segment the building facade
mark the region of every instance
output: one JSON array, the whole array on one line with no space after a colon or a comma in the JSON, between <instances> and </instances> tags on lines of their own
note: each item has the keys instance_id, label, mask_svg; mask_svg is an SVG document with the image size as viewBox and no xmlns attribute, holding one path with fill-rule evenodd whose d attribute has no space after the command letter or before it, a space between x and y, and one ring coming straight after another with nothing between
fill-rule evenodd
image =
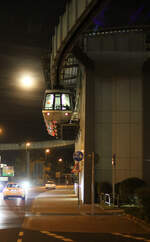
<instances>
[{"instance_id":1,"label":"building facade","mask_svg":"<svg viewBox=\"0 0 150 242\"><path fill-rule=\"evenodd\" d=\"M144 146L145 135L147 131L143 129L144 123L147 119L149 115L144 119L144 113L143 111L145 106L143 100L144 93L143 82L144 75L143 70L144 63L148 58L148 53L145 49L145 34L142 32L123 31L116 33L108 33L96 35L87 35L84 40L84 51L93 64L92 66L81 65L82 73L80 100L80 132L76 142L76 150L82 150L85 154L84 159L81 163L81 172L80 176L81 188L81 200L88 204L91 200L90 192L92 176L91 171L91 155L93 151L95 155L95 183L108 182L112 185L112 155L116 154L115 179L115 184L129 177L137 177L142 179L146 179L144 171L144 160L145 154L143 144Z\"/></svg>"}]
</instances>

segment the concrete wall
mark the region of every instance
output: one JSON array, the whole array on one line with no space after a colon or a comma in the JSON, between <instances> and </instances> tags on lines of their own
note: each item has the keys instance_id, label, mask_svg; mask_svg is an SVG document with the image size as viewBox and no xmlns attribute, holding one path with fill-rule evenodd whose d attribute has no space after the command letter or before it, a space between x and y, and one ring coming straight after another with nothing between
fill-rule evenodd
<instances>
[{"instance_id":1,"label":"concrete wall","mask_svg":"<svg viewBox=\"0 0 150 242\"><path fill-rule=\"evenodd\" d=\"M82 109L81 112L81 122L80 124L81 130L85 128L85 135L83 140L80 136L80 143L82 147L84 147L85 154L84 171L84 202L86 203L90 202L90 194L87 194L87 190L91 192L91 160L89 155L93 150L96 154L95 173L95 181L100 182L105 181L112 182L112 155L115 153L117 157L116 172L115 182L119 182L128 177L136 177L143 178L143 100L142 77L142 69L146 54L144 51L144 37L143 33L116 33L115 35L88 37L86 40L86 53L95 64L94 71L86 70L86 74L83 79L82 96L85 100L85 109L84 126L83 124ZM84 84L85 83L86 89L84 89ZM75 144L79 143L77 140Z\"/></svg>"},{"instance_id":2,"label":"concrete wall","mask_svg":"<svg viewBox=\"0 0 150 242\"><path fill-rule=\"evenodd\" d=\"M143 144L142 137L142 88L141 71L142 63L137 63L141 57L135 54L131 56L130 53L123 55L123 53L116 53L118 54L109 53L107 57L110 63L106 63L104 58L97 60L95 73L95 152L98 153L100 158L97 167L97 178L103 181L107 180L111 181L111 168L112 154L116 153L117 157L116 174L116 180L120 181L128 177L136 176L142 178L142 165L143 157L142 148Z\"/></svg>"},{"instance_id":3,"label":"concrete wall","mask_svg":"<svg viewBox=\"0 0 150 242\"><path fill-rule=\"evenodd\" d=\"M143 135L142 131L143 127L143 123L142 116L143 118L142 85L142 68L145 57L144 48L144 36L140 33L121 33L123 34L110 35L106 37L99 38L99 45L97 44L98 39L89 39L87 48L89 57L95 62L95 70L93 74L93 80L95 87L95 94L94 92L95 100L95 121L94 119L95 127L95 135L94 139L95 143L95 151L99 156L99 160L96 166L96 181L107 181L111 182L112 166L112 156L115 152L117 156L116 169L116 183L128 177L135 177L143 178Z\"/></svg>"}]
</instances>

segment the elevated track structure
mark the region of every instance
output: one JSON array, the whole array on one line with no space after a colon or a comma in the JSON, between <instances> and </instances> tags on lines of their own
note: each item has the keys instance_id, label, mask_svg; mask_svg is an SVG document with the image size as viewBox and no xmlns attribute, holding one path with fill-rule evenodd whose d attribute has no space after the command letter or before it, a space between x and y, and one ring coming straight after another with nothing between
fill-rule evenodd
<instances>
[{"instance_id":1,"label":"elevated track structure","mask_svg":"<svg viewBox=\"0 0 150 242\"><path fill-rule=\"evenodd\" d=\"M38 149L55 148L62 147L70 146L74 145L74 141L68 140L70 141L58 140L53 140L49 141L44 141L34 142L30 142L29 150ZM27 148L27 143L25 142L23 143L8 143L0 144L0 151L19 150L27 150L28 146Z\"/></svg>"},{"instance_id":2,"label":"elevated track structure","mask_svg":"<svg viewBox=\"0 0 150 242\"><path fill-rule=\"evenodd\" d=\"M80 184L80 200L84 203L91 203L93 195L93 188L96 184L111 183L118 183L127 178L132 177L137 177L143 179L150 184L148 172L150 165L146 160L149 160L150 154L148 144L150 137L150 113L148 105L150 98L149 92L150 88L149 79L150 62L149 58L150 44L150 30L149 9L147 1L143 1L142 6L134 0L130 3L118 1L90 0L73 0L68 2L63 16L60 16L59 22L52 37L52 50L50 60L50 80L47 80L52 87L60 85L71 90L75 93L75 108L73 113L72 120L77 120L79 128L75 138L75 151L80 151L84 153L84 157L80 164L79 182ZM116 162L112 164L112 157L116 157ZM94 162L94 170L91 163Z\"/></svg>"}]
</instances>

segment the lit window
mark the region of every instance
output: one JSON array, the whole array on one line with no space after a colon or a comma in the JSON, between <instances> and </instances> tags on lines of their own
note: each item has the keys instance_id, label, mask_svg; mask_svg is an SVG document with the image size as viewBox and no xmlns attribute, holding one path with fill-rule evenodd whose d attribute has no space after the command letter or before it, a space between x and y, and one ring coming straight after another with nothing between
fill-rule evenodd
<instances>
[{"instance_id":1,"label":"lit window","mask_svg":"<svg viewBox=\"0 0 150 242\"><path fill-rule=\"evenodd\" d=\"M55 94L47 94L46 97L45 105L45 109L53 109L54 95Z\"/></svg>"},{"instance_id":2,"label":"lit window","mask_svg":"<svg viewBox=\"0 0 150 242\"><path fill-rule=\"evenodd\" d=\"M70 110L70 101L69 94L62 94L62 110Z\"/></svg>"},{"instance_id":3,"label":"lit window","mask_svg":"<svg viewBox=\"0 0 150 242\"><path fill-rule=\"evenodd\" d=\"M61 103L60 94L55 94L55 104L54 109L57 110L61 110Z\"/></svg>"}]
</instances>

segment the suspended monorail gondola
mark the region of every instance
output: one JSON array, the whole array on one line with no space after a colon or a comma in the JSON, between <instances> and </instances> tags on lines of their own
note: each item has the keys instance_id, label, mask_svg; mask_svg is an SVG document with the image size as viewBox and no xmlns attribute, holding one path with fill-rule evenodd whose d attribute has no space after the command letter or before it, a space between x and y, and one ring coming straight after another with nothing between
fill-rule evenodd
<instances>
[{"instance_id":1,"label":"suspended monorail gondola","mask_svg":"<svg viewBox=\"0 0 150 242\"><path fill-rule=\"evenodd\" d=\"M72 93L68 90L50 90L50 89L45 91L43 105L42 111L44 119L47 129L48 133L52 136L57 136L58 134L58 126L60 126L62 124L69 123L70 119L71 121L71 116L73 112L73 98Z\"/></svg>"}]
</instances>

